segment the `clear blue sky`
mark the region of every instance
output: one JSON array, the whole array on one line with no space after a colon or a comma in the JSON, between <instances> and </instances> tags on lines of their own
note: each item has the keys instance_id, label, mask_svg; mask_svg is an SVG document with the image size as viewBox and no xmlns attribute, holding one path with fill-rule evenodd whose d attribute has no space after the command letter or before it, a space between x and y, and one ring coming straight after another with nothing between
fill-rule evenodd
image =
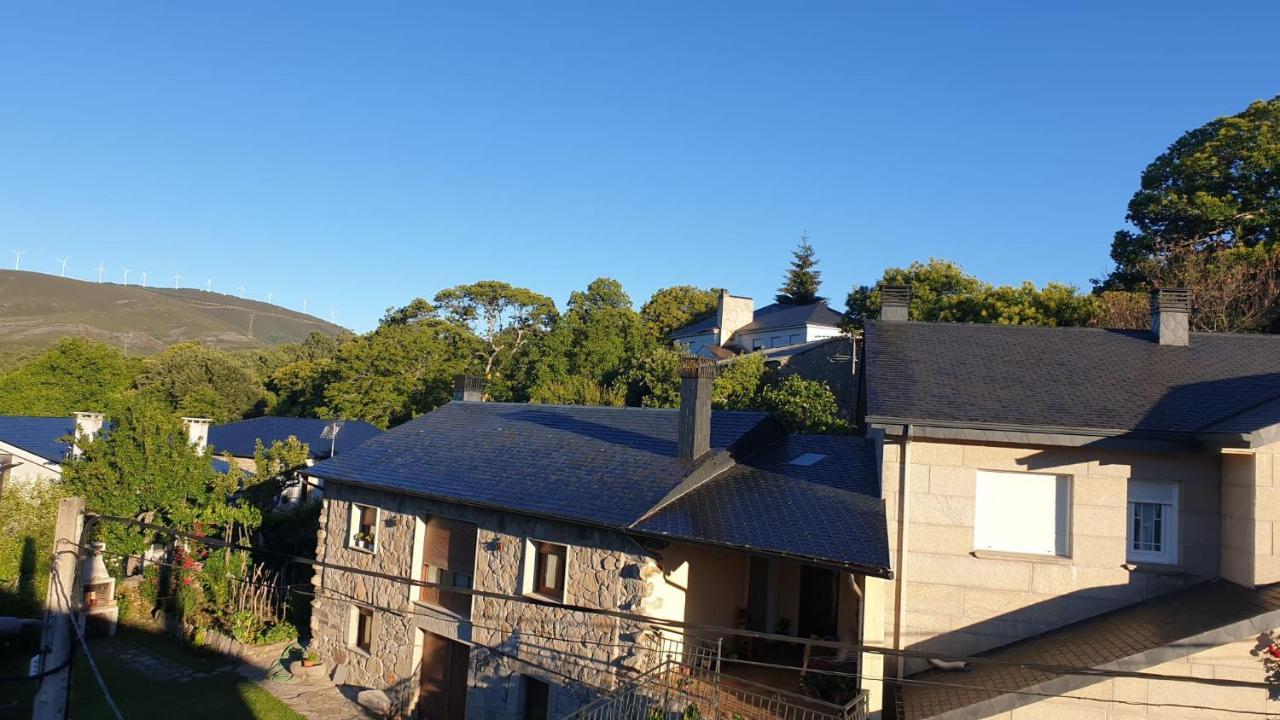
<instances>
[{"instance_id":1,"label":"clear blue sky","mask_svg":"<svg viewBox=\"0 0 1280 720\"><path fill-rule=\"evenodd\" d=\"M839 306L851 285L875 281L884 267L940 255L995 283L1060 280L1083 286L1108 269L1107 250L1143 167L1183 131L1280 92L1280 2L969 3L732 2L321 3L4 3L0 14L0 262L12 267L11 249L27 250L22 267L55 274L64 255L70 276L91 277L102 260L117 283L124 265L156 282L234 288L296 308L308 297L311 311L362 331L373 326L383 309L455 284L493 277L533 288L564 304L569 292L604 274L620 279L638 305L656 288L681 283L726 287L762 301L774 292L798 235L806 229L820 254L825 293Z\"/></svg>"}]
</instances>

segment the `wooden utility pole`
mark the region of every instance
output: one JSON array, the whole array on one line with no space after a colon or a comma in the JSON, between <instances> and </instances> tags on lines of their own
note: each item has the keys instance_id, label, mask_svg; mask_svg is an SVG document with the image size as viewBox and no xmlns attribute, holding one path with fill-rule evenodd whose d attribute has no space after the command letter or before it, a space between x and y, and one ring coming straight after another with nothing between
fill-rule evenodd
<instances>
[{"instance_id":1,"label":"wooden utility pole","mask_svg":"<svg viewBox=\"0 0 1280 720\"><path fill-rule=\"evenodd\" d=\"M42 674L48 669L61 668L42 678L34 705L33 720L63 720L67 715L67 706L71 677L69 662L74 640L72 623L76 621L76 600L80 591L77 572L84 521L84 499L76 497L60 500L54 536L53 557L49 586L45 601L45 616L39 670Z\"/></svg>"}]
</instances>

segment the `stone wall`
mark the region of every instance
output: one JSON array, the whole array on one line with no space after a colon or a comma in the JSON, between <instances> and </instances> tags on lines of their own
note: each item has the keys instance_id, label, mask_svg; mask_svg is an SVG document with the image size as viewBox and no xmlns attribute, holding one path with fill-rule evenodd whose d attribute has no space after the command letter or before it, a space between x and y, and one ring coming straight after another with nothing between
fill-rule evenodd
<instances>
[{"instance_id":1,"label":"stone wall","mask_svg":"<svg viewBox=\"0 0 1280 720\"><path fill-rule=\"evenodd\" d=\"M900 475L900 443L887 440L884 449L883 479L892 559L905 593L904 646L944 654L970 654L1021 639L1219 575L1220 457L1209 454L1154 454L1087 449L985 445L914 440L912 444L907 562L903 570L897 554ZM979 469L1057 474L1071 477L1070 556L1002 556L974 551L975 480ZM1155 569L1126 564L1127 480L1132 478L1179 482L1179 566ZM893 644L897 597L889 592L884 613L886 643ZM920 662L908 662L907 673L923 668Z\"/></svg>"},{"instance_id":2,"label":"stone wall","mask_svg":"<svg viewBox=\"0 0 1280 720\"><path fill-rule=\"evenodd\" d=\"M556 607L545 607L509 600L474 597L469 623L440 610L414 601L416 590L407 584L324 568L316 573L317 594L312 615L313 642L326 663L347 665L349 684L385 690L403 715L412 711L416 696L422 630L471 645L467 718L520 717L523 674L538 678L551 686L552 715L562 715L615 685L616 673L625 668L646 667L651 660L644 628L633 622ZM527 540L536 539L568 545L566 604L646 615L654 609L647 606L664 571L633 541L621 534L331 483L326 487L317 548L322 561L404 577L413 575L415 519L438 515L478 525L474 588L513 596L522 594ZM375 554L346 546L352 502L381 508ZM349 617L355 604L374 605L373 649L368 655L347 646Z\"/></svg>"}]
</instances>

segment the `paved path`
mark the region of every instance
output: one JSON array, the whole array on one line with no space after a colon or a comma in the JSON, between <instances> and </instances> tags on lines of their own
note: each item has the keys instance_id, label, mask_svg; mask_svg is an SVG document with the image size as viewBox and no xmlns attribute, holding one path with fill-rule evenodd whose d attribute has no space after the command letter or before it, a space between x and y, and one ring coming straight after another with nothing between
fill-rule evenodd
<instances>
[{"instance_id":1,"label":"paved path","mask_svg":"<svg viewBox=\"0 0 1280 720\"><path fill-rule=\"evenodd\" d=\"M131 669L139 672L156 681L169 681L181 683L209 677L216 674L231 672L236 669L236 665L231 662L219 667L198 672L187 666L152 653L137 646L122 644L110 644L97 648L94 652L106 656L113 656Z\"/></svg>"},{"instance_id":2,"label":"paved path","mask_svg":"<svg viewBox=\"0 0 1280 720\"><path fill-rule=\"evenodd\" d=\"M278 661L285 646L277 645L261 648L254 648L239 669L241 675L253 681L301 715L314 720L370 720L375 717L348 698L326 677L311 679L292 678L287 680L277 679L290 677L287 673L283 673Z\"/></svg>"}]
</instances>

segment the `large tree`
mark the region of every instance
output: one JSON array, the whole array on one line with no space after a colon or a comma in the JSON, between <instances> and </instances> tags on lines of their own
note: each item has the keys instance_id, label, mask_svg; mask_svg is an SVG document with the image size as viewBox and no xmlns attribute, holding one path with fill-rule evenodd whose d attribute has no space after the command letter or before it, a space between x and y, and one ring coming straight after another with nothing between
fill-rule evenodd
<instances>
[{"instance_id":1,"label":"large tree","mask_svg":"<svg viewBox=\"0 0 1280 720\"><path fill-rule=\"evenodd\" d=\"M1094 322L1096 298L1078 292L1074 287L1052 282L1039 289L1029 281L1017 286L992 286L967 273L954 262L933 258L926 263L914 262L906 268L886 268L878 285L854 287L847 298L846 325L854 329L861 328L866 319L875 317L880 309L880 284L907 284L911 286L910 319L919 321L981 323L1054 326L1079 326Z\"/></svg>"},{"instance_id":2,"label":"large tree","mask_svg":"<svg viewBox=\"0 0 1280 720\"><path fill-rule=\"evenodd\" d=\"M691 285L680 285L658 289L641 308L640 314L650 332L655 338L664 339L671 333L687 325L693 321L716 311L720 294L720 289L705 290Z\"/></svg>"},{"instance_id":3,"label":"large tree","mask_svg":"<svg viewBox=\"0 0 1280 720\"><path fill-rule=\"evenodd\" d=\"M531 338L548 330L556 316L556 309L551 299L526 288L516 287L502 281L481 281L473 284L457 286L443 290L435 295L434 302L450 319L466 326L483 342L477 352L486 378L491 380L501 364L525 348Z\"/></svg>"},{"instance_id":4,"label":"large tree","mask_svg":"<svg viewBox=\"0 0 1280 720\"><path fill-rule=\"evenodd\" d=\"M803 234L797 247L793 252L793 260L775 299L777 303L802 305L817 302L826 299L818 295L821 283L821 272L815 269L818 262L814 249L810 243L808 235Z\"/></svg>"},{"instance_id":5,"label":"large tree","mask_svg":"<svg viewBox=\"0 0 1280 720\"><path fill-rule=\"evenodd\" d=\"M179 343L144 361L144 369L135 382L139 390L166 403L170 409L184 416L208 417L219 423L233 421L265 409L267 398L262 382L242 359L227 352L195 343Z\"/></svg>"},{"instance_id":6,"label":"large tree","mask_svg":"<svg viewBox=\"0 0 1280 720\"><path fill-rule=\"evenodd\" d=\"M142 364L140 360L127 358L116 349L106 344L82 338L64 338L38 356L0 377L0 414L62 416L77 411L101 411L109 409L122 399L129 390Z\"/></svg>"},{"instance_id":7,"label":"large tree","mask_svg":"<svg viewBox=\"0 0 1280 720\"><path fill-rule=\"evenodd\" d=\"M1140 186L1129 203L1126 219L1134 228L1117 231L1110 252L1116 267L1102 285L1107 289L1141 289L1152 285L1152 267L1188 251L1196 253L1271 244L1280 239L1280 112L1280 96L1270 100L1255 102L1238 115L1218 118L1184 134L1142 172Z\"/></svg>"}]
</instances>

